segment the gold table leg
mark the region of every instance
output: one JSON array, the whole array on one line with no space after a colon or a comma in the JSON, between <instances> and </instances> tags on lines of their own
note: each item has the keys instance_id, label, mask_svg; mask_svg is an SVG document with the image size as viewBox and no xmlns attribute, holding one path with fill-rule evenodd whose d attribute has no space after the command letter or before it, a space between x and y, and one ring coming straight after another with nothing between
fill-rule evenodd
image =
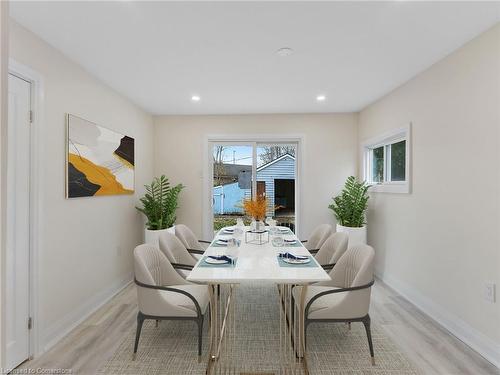
<instances>
[{"instance_id":1,"label":"gold table leg","mask_svg":"<svg viewBox=\"0 0 500 375\"><path fill-rule=\"evenodd\" d=\"M305 301L307 293L308 285L306 284L302 286L301 291L299 307L299 332L300 346L302 353L302 361L304 372L307 375L309 374L307 363L307 356L306 347L305 340L306 342L305 331Z\"/></svg>"},{"instance_id":2,"label":"gold table leg","mask_svg":"<svg viewBox=\"0 0 500 375\"><path fill-rule=\"evenodd\" d=\"M279 354L280 358L280 373L287 374L295 374L300 373L309 374L307 363L304 331L305 321L304 311L305 307L305 299L307 292L307 285L279 284L278 288L280 315L279 319L280 325L279 339L280 347ZM293 288L301 285L301 293L297 297L298 301L293 299Z\"/></svg>"},{"instance_id":3,"label":"gold table leg","mask_svg":"<svg viewBox=\"0 0 500 375\"><path fill-rule=\"evenodd\" d=\"M211 374L214 369L217 373L217 368L220 363L220 359L226 354L223 347L225 343L225 337L234 333L230 331L234 329L234 319L231 319L231 315L234 315L234 284L209 284L210 321L209 323L210 341L208 353L208 359L207 363L206 374ZM224 299L226 293L225 286L228 287L227 295Z\"/></svg>"}]
</instances>

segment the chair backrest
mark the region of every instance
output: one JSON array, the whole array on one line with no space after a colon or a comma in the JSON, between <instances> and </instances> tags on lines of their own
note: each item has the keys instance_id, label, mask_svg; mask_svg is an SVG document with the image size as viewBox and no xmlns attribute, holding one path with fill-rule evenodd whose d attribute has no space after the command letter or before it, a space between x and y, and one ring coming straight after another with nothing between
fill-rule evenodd
<instances>
[{"instance_id":1,"label":"chair backrest","mask_svg":"<svg viewBox=\"0 0 500 375\"><path fill-rule=\"evenodd\" d=\"M204 250L198 241L197 238L190 228L183 224L175 224L175 234L177 237L187 249L199 250L203 251Z\"/></svg>"},{"instance_id":2,"label":"chair backrest","mask_svg":"<svg viewBox=\"0 0 500 375\"><path fill-rule=\"evenodd\" d=\"M331 235L323 244L318 252L315 257L316 259L321 265L332 264L336 263L339 259L345 252L347 250L348 242L348 236L346 233L336 232Z\"/></svg>"},{"instance_id":3,"label":"chair backrest","mask_svg":"<svg viewBox=\"0 0 500 375\"><path fill-rule=\"evenodd\" d=\"M180 284L185 284L186 282L176 271L170 263L166 256L158 249L154 246L149 244L143 244L136 247L134 251L134 268L135 278L142 283L151 285L164 286Z\"/></svg>"},{"instance_id":4,"label":"chair backrest","mask_svg":"<svg viewBox=\"0 0 500 375\"><path fill-rule=\"evenodd\" d=\"M373 248L367 245L357 245L347 250L340 258L330 273L331 281L319 283L317 284L343 288L361 286L366 285L373 281L374 253ZM368 314L369 310L371 295L371 287L340 293L340 298L332 308L336 317L360 318Z\"/></svg>"},{"instance_id":5,"label":"chair backrest","mask_svg":"<svg viewBox=\"0 0 500 375\"><path fill-rule=\"evenodd\" d=\"M305 247L309 250L316 249L320 249L323 244L333 232L332 226L328 224L322 224L315 228L308 240L305 244Z\"/></svg>"},{"instance_id":6,"label":"chair backrest","mask_svg":"<svg viewBox=\"0 0 500 375\"><path fill-rule=\"evenodd\" d=\"M159 245L160 249L166 256L171 263L177 263L189 265L194 266L196 262L195 258L188 252L186 248L183 244L175 235L168 232L162 232L159 237Z\"/></svg>"},{"instance_id":7,"label":"chair backrest","mask_svg":"<svg viewBox=\"0 0 500 375\"><path fill-rule=\"evenodd\" d=\"M373 280L374 258L374 249L368 245L357 245L347 250L340 258L330 273L331 281L328 283L333 286L342 288L359 286L367 284Z\"/></svg>"},{"instance_id":8,"label":"chair backrest","mask_svg":"<svg viewBox=\"0 0 500 375\"><path fill-rule=\"evenodd\" d=\"M157 248L149 244L144 244L137 246L134 250L134 272L136 280L142 283L150 285L163 286L179 285L190 284L181 277L172 266L165 255ZM139 310L145 314L156 315L162 315L167 311L171 313L182 313L183 309L169 303L162 295L162 291L137 286L137 293Z\"/></svg>"}]
</instances>

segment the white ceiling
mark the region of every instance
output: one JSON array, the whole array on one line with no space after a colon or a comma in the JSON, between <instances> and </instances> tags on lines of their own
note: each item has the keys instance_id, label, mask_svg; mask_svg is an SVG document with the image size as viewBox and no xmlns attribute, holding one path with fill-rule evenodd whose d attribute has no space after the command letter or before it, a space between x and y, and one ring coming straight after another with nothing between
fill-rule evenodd
<instances>
[{"instance_id":1,"label":"white ceiling","mask_svg":"<svg viewBox=\"0 0 500 375\"><path fill-rule=\"evenodd\" d=\"M288 2L177 3L124 1L117 2L11 2L12 17L119 92L153 114L295 113L304 112L343 112L358 111L417 74L490 27L500 21L500 3L446 2ZM292 47L295 53L287 57L279 57L275 51L282 47ZM326 94L326 101L316 102L316 95ZM202 99L197 103L191 101L191 95L199 95Z\"/></svg>"}]
</instances>

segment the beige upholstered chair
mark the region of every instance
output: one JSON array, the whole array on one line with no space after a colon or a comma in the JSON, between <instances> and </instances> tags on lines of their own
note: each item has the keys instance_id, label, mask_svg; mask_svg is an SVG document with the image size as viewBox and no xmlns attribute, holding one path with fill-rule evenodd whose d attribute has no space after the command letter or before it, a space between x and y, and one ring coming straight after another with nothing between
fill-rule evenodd
<instances>
[{"instance_id":1,"label":"beige upholstered chair","mask_svg":"<svg viewBox=\"0 0 500 375\"><path fill-rule=\"evenodd\" d=\"M306 338L308 324L319 322L362 322L365 327L372 361L374 365L374 355L371 335L369 310L371 290L373 283L374 252L373 248L367 245L359 245L349 249L341 256L336 265L330 272L331 280L308 286L305 298L305 311L304 338ZM303 287L294 287L293 295L298 307Z\"/></svg>"},{"instance_id":2,"label":"beige upholstered chair","mask_svg":"<svg viewBox=\"0 0 500 375\"><path fill-rule=\"evenodd\" d=\"M301 241L308 250L313 254L319 251L319 249L328 238L333 232L332 226L328 224L322 224L315 228L311 235L309 239Z\"/></svg>"},{"instance_id":3,"label":"beige upholstered chair","mask_svg":"<svg viewBox=\"0 0 500 375\"><path fill-rule=\"evenodd\" d=\"M183 244L176 236L168 232L162 232L159 237L159 245L160 249L165 255L175 269L185 278L193 268L197 261L197 259L187 251L186 247Z\"/></svg>"},{"instance_id":4,"label":"beige upholstered chair","mask_svg":"<svg viewBox=\"0 0 500 375\"><path fill-rule=\"evenodd\" d=\"M177 237L183 244L188 251L192 254L196 254L200 255L204 253L205 247L201 244L210 244L210 241L197 240L197 238L190 228L183 224L175 224L175 234Z\"/></svg>"},{"instance_id":5,"label":"beige upholstered chair","mask_svg":"<svg viewBox=\"0 0 500 375\"><path fill-rule=\"evenodd\" d=\"M138 305L139 311L137 317L137 328L134 349L134 359L138 346L143 323L145 319L161 320L194 320L198 326L198 355L201 356L203 320L209 301L208 286L193 284L186 281L177 273L163 253L155 247L147 244L136 246L134 253L134 262L135 282L137 286Z\"/></svg>"},{"instance_id":6,"label":"beige upholstered chair","mask_svg":"<svg viewBox=\"0 0 500 375\"><path fill-rule=\"evenodd\" d=\"M348 236L346 233L336 232L331 235L323 244L320 248L318 252L316 253L315 258L322 267L326 270L331 270L335 265L339 259L345 252L347 250L348 242Z\"/></svg>"}]
</instances>

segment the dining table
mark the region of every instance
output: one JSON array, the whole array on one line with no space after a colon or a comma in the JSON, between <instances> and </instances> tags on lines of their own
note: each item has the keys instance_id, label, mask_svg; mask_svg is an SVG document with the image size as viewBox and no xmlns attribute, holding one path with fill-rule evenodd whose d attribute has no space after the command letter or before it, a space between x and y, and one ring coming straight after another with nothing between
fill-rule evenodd
<instances>
[{"instance_id":1,"label":"dining table","mask_svg":"<svg viewBox=\"0 0 500 375\"><path fill-rule=\"evenodd\" d=\"M246 302L236 299L236 292L239 285L263 282L275 284L278 292L279 316L274 317L279 321L279 338L272 338L280 344L275 348L276 360L284 373L300 373L308 374L307 355L304 333L304 311L308 286L312 283L330 280L330 277L294 233L287 227L266 227L257 231L247 226L224 227L216 233L213 240L199 259L187 277L190 282L207 284L209 291L209 344L206 373L224 373L228 369L236 369L238 365L237 361L232 362L232 341L237 335L237 322L244 321L245 316L236 316L236 304Z\"/></svg>"}]
</instances>

